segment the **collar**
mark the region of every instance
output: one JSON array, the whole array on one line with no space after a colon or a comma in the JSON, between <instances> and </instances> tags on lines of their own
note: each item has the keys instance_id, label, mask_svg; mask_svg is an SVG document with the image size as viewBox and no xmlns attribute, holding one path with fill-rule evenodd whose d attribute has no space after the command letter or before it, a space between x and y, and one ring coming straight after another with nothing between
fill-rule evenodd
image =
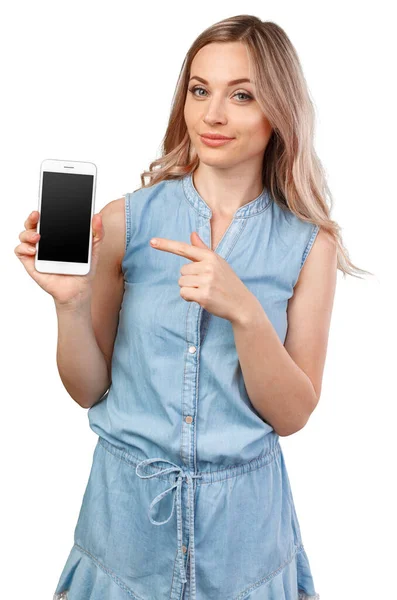
<instances>
[{"instance_id":1,"label":"collar","mask_svg":"<svg viewBox=\"0 0 397 600\"><path fill-rule=\"evenodd\" d=\"M181 178L183 188L186 198L201 215L208 218L212 218L212 210L198 192L193 183L193 171ZM240 207L233 215L233 219L240 218L246 218L259 213L266 209L270 202L270 196L265 186L260 195L253 200Z\"/></svg>"}]
</instances>

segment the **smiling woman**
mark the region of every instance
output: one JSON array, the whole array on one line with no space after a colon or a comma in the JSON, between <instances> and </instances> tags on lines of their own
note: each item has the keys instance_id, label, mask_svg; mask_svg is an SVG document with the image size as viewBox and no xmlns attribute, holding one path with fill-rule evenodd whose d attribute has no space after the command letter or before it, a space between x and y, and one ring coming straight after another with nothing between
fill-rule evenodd
<instances>
[{"instance_id":1,"label":"smiling woman","mask_svg":"<svg viewBox=\"0 0 397 600\"><path fill-rule=\"evenodd\" d=\"M338 225L331 220L325 196L325 179L312 145L313 111L296 52L284 31L277 24L243 14L222 21L205 30L190 47L182 68L160 159L153 162L139 189L125 195L125 252L121 263L124 291L111 363L111 383L108 395L88 408L89 425L99 437L71 548L54 596L81 600L173 599L188 600L319 600L302 536L280 440L305 426L319 399L337 272L357 272L340 244ZM229 140L208 139L223 136Z\"/></svg>"}]
</instances>

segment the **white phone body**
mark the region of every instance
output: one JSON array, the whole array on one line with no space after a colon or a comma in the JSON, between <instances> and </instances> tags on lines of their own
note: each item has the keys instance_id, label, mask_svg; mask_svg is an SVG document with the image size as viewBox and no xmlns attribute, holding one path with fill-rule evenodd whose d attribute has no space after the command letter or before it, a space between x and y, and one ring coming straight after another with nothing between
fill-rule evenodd
<instances>
[{"instance_id":1,"label":"white phone body","mask_svg":"<svg viewBox=\"0 0 397 600\"><path fill-rule=\"evenodd\" d=\"M40 176L37 232L41 235L36 247L35 262L36 270L43 273L78 275L85 275L89 273L91 264L92 240L92 219L94 212L97 168L94 163L88 162L52 159L46 159L41 162Z\"/></svg>"}]
</instances>

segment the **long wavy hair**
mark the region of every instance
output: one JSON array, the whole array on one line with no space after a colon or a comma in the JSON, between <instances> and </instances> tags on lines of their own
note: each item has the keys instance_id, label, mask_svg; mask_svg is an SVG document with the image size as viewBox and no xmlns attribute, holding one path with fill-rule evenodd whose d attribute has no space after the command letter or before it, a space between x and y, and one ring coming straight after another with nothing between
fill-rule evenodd
<instances>
[{"instance_id":1,"label":"long wavy hair","mask_svg":"<svg viewBox=\"0 0 397 600\"><path fill-rule=\"evenodd\" d=\"M289 210L300 219L320 226L336 241L338 256L337 267L342 273L361 278L358 274L374 274L354 266L343 243L339 225L329 217L333 206L333 199L327 183L324 169L314 149L315 110L296 50L282 28L273 22L261 20L255 16L243 14L227 18L207 28L198 36L189 49L182 65L172 102L168 125L161 146L161 157L150 163L149 170L141 173L142 190L164 180L179 179L194 171L200 162L196 151L190 139L184 117L184 109L192 61L199 50L211 42L242 42L247 48L251 72L255 81L256 99L274 130L264 152L262 172L262 183L268 190L273 200L284 210ZM150 179L145 184L145 177Z\"/></svg>"}]
</instances>

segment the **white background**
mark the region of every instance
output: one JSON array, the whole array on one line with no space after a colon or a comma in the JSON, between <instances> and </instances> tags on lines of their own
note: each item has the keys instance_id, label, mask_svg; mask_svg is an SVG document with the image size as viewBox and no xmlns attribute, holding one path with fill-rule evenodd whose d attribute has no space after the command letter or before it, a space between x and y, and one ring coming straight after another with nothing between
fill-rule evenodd
<instances>
[{"instance_id":1,"label":"white background","mask_svg":"<svg viewBox=\"0 0 397 600\"><path fill-rule=\"evenodd\" d=\"M243 13L275 22L284 28L298 52L317 112L315 148L326 169L335 204L331 215L342 227L343 240L353 263L376 274L362 280L339 273L321 399L304 430L281 440L305 545L320 600L340 600L386 598L395 592L396 497L394 492L396 445L396 330L394 285L396 249L395 116L395 24L391 17L392 3L336 2L230 1L189 3L77 2L10 2L0 17L2 78L1 109L1 325L2 413L1 418L2 496L1 525L3 553L1 596L10 600L26 598L51 599L70 549L97 438L88 425L87 411L76 404L63 387L56 365L57 322L53 299L31 279L14 253L28 213L38 208L39 165L45 157L95 162L98 171L95 213L112 200L140 186L140 175L159 154L178 74L188 48L203 29L223 18Z\"/></svg>"}]
</instances>

